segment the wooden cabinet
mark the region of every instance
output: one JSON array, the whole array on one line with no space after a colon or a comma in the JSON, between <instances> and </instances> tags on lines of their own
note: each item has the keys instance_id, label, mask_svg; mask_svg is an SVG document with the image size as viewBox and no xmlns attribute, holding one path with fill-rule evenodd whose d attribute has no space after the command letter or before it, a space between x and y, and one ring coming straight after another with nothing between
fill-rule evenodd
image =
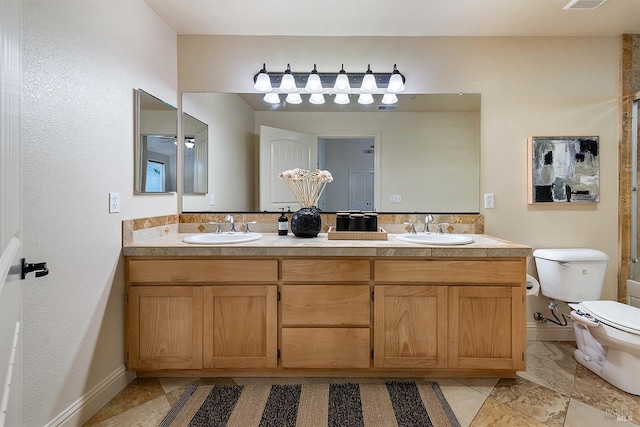
<instances>
[{"instance_id":1,"label":"wooden cabinet","mask_svg":"<svg viewBox=\"0 0 640 427\"><path fill-rule=\"evenodd\" d=\"M385 260L375 260L375 283L389 283L394 285L376 285L374 361L376 367L397 367L500 370L512 371L525 369L526 340L525 319L525 288L526 268L524 259L452 260Z\"/></svg>"},{"instance_id":2,"label":"wooden cabinet","mask_svg":"<svg viewBox=\"0 0 640 427\"><path fill-rule=\"evenodd\" d=\"M322 369L369 368L371 363L371 331L370 327L371 315L370 261L363 259L284 259L282 272L283 280L281 295L281 367L286 368L315 368Z\"/></svg>"},{"instance_id":3,"label":"wooden cabinet","mask_svg":"<svg viewBox=\"0 0 640 427\"><path fill-rule=\"evenodd\" d=\"M524 287L476 286L451 286L449 290L449 348L449 368L467 368L521 370L525 369L526 340L525 321L526 306Z\"/></svg>"},{"instance_id":4,"label":"wooden cabinet","mask_svg":"<svg viewBox=\"0 0 640 427\"><path fill-rule=\"evenodd\" d=\"M126 261L128 306L127 329L127 365L129 369L144 370L235 368L277 368L277 295L278 261L274 259L193 259L133 258Z\"/></svg>"},{"instance_id":5,"label":"wooden cabinet","mask_svg":"<svg viewBox=\"0 0 640 427\"><path fill-rule=\"evenodd\" d=\"M374 366L382 368L442 368L447 366L447 286L382 286L375 286L374 341Z\"/></svg>"},{"instance_id":6,"label":"wooden cabinet","mask_svg":"<svg viewBox=\"0 0 640 427\"><path fill-rule=\"evenodd\" d=\"M203 311L202 288L192 286L137 286L130 288L128 296L128 323L127 327L128 351L128 368L133 369L198 369L202 367L202 321Z\"/></svg>"},{"instance_id":7,"label":"wooden cabinet","mask_svg":"<svg viewBox=\"0 0 640 427\"><path fill-rule=\"evenodd\" d=\"M127 314L127 367L150 374L170 371L175 375L271 375L312 375L433 376L513 376L517 370L525 369L526 338L525 329L525 302L526 258L302 257L130 257L126 258Z\"/></svg>"},{"instance_id":8,"label":"wooden cabinet","mask_svg":"<svg viewBox=\"0 0 640 427\"><path fill-rule=\"evenodd\" d=\"M254 286L208 286L204 288L204 323L203 334L204 368L275 368L277 364L277 286L273 285Z\"/></svg>"}]
</instances>

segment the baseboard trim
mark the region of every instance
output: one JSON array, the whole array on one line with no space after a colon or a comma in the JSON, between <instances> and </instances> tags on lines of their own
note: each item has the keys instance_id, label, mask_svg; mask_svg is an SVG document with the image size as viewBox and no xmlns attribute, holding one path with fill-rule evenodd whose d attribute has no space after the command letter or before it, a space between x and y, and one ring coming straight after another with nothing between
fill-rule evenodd
<instances>
[{"instance_id":1,"label":"baseboard trim","mask_svg":"<svg viewBox=\"0 0 640 427\"><path fill-rule=\"evenodd\" d=\"M123 364L85 394L78 399L66 409L47 424L46 427L62 426L67 427L80 427L104 406L131 381L136 377L135 372L128 372Z\"/></svg>"},{"instance_id":2,"label":"baseboard trim","mask_svg":"<svg viewBox=\"0 0 640 427\"><path fill-rule=\"evenodd\" d=\"M527 340L530 341L575 341L574 331L571 325L561 326L547 323L545 324L538 322L527 322L526 326Z\"/></svg>"}]
</instances>

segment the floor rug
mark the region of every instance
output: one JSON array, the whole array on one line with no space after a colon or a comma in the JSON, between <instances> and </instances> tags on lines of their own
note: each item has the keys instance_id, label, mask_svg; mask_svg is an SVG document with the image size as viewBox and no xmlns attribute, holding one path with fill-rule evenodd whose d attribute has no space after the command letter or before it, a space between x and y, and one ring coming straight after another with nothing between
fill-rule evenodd
<instances>
[{"instance_id":1,"label":"floor rug","mask_svg":"<svg viewBox=\"0 0 640 427\"><path fill-rule=\"evenodd\" d=\"M368 384L336 384L201 386L190 385L159 427L189 426L198 427L357 427L397 427L460 426L437 382L407 382L391 381L386 383Z\"/></svg>"}]
</instances>

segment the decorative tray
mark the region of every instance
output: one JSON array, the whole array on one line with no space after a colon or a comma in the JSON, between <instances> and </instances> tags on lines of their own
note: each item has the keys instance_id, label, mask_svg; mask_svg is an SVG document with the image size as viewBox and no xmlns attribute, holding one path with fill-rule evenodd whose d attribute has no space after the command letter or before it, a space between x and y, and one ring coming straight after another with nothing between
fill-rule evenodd
<instances>
[{"instance_id":1,"label":"decorative tray","mask_svg":"<svg viewBox=\"0 0 640 427\"><path fill-rule=\"evenodd\" d=\"M330 226L328 233L328 240L387 240L387 232L382 228L378 226L378 231L336 231L334 226Z\"/></svg>"}]
</instances>

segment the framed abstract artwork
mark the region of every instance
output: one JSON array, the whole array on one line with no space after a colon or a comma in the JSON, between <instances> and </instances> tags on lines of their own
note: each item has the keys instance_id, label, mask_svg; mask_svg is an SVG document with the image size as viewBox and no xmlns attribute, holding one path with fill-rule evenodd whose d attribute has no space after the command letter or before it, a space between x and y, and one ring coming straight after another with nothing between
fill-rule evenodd
<instances>
[{"instance_id":1,"label":"framed abstract artwork","mask_svg":"<svg viewBox=\"0 0 640 427\"><path fill-rule=\"evenodd\" d=\"M538 203L568 203L599 202L599 136L579 136L545 137L531 136L528 142L528 199L529 204Z\"/></svg>"}]
</instances>

